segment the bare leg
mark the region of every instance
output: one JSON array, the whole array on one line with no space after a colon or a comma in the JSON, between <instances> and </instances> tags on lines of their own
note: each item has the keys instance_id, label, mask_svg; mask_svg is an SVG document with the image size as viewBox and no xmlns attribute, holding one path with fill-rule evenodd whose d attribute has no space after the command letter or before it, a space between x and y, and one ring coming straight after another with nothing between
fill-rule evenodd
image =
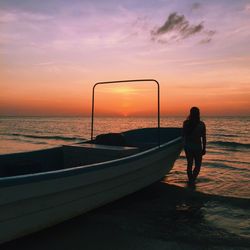
<instances>
[{"instance_id":1,"label":"bare leg","mask_svg":"<svg viewBox=\"0 0 250 250\"><path fill-rule=\"evenodd\" d=\"M194 155L195 163L195 167L193 171L193 175L194 181L198 176L200 171L202 160L202 153L197 153Z\"/></svg>"},{"instance_id":2,"label":"bare leg","mask_svg":"<svg viewBox=\"0 0 250 250\"><path fill-rule=\"evenodd\" d=\"M191 182L194 180L192 171L193 163L194 156L192 152L191 151L185 150L186 157L187 161L187 175L190 183Z\"/></svg>"}]
</instances>

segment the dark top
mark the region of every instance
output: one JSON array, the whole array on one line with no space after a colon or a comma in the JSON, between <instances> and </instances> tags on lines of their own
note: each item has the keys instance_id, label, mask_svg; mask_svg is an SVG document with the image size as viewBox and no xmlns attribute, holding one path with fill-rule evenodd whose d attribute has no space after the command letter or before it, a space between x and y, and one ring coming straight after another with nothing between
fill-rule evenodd
<instances>
[{"instance_id":1,"label":"dark top","mask_svg":"<svg viewBox=\"0 0 250 250\"><path fill-rule=\"evenodd\" d=\"M202 151L202 142L201 138L203 138L203 141L206 136L206 127L204 122L202 121L201 121L193 128L191 132L189 132L189 120L185 120L183 124L183 132L184 144L184 148L187 149L198 151Z\"/></svg>"}]
</instances>

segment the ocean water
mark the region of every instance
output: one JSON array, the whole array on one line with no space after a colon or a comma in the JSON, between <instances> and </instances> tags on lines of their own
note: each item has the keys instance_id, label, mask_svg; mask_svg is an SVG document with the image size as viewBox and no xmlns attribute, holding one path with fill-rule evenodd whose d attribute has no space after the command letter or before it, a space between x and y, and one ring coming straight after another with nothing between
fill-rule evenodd
<instances>
[{"instance_id":1,"label":"ocean water","mask_svg":"<svg viewBox=\"0 0 250 250\"><path fill-rule=\"evenodd\" d=\"M190 188L187 184L186 169L186 161L183 151L177 160L172 170L157 187L153 187L137 195L136 201L131 201L136 208L132 210L128 208L125 213L125 208L129 204L112 205L108 207L110 216L110 211L117 211L111 216L115 217L119 214L128 219L123 221L120 217L116 219L121 221L119 227L128 233L138 234L142 237L158 239L168 242L176 241L191 245L191 250L194 242L207 242L216 249L249 249L250 245L250 138L250 117L203 117L207 127L207 153L204 157L201 171L195 186ZM90 138L90 129L91 121L89 117L1 117L0 122L0 154L19 152L52 147L56 145L69 144L83 141ZM148 127L154 127L158 124L156 118L127 118L100 117L95 119L94 130L94 135L111 132L119 132L133 128ZM162 117L161 126L170 126L181 127L184 117ZM139 205L141 211L137 215L142 224L137 231L134 226L130 228L129 224L134 225L135 219L128 220L135 215ZM103 223L111 223L104 220L108 217L106 208L100 211L98 217ZM158 197L158 201L152 198L153 194ZM187 245L184 247L175 249L189 249ZM142 218L143 210L146 215ZM141 204L137 203L141 199Z\"/></svg>"}]
</instances>

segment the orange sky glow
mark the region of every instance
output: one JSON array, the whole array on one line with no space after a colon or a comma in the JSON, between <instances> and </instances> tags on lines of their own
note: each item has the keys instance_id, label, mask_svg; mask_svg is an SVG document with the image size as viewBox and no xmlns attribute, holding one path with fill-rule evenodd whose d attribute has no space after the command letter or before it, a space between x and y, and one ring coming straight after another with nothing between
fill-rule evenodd
<instances>
[{"instance_id":1,"label":"orange sky glow","mask_svg":"<svg viewBox=\"0 0 250 250\"><path fill-rule=\"evenodd\" d=\"M89 116L91 112L91 103L92 87L95 82L103 81L129 79L152 78L158 80L161 85L161 115L187 115L191 106L199 106L203 115L250 115L250 1L203 1L195 3L191 1L155 1L154 6L148 1L131 1L116 3L112 1L86 1L83 5L82 1L56 1L11 1L0 2L0 116L20 115L43 116L82 115ZM157 109L156 86L151 83L137 83L126 85L99 86L96 90L96 114L110 116L150 116L155 114Z\"/></svg>"}]
</instances>

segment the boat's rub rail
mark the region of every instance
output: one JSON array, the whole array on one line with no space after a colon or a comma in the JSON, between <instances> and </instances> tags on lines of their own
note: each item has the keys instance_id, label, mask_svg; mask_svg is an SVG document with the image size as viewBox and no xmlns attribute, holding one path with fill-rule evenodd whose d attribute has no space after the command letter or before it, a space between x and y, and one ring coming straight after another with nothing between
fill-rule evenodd
<instances>
[{"instance_id":1,"label":"boat's rub rail","mask_svg":"<svg viewBox=\"0 0 250 250\"><path fill-rule=\"evenodd\" d=\"M138 150L138 148L137 147L121 146L102 145L102 144L85 143L81 143L83 144L76 144L68 145L64 145L64 147L75 147L86 148L107 150L114 151L119 151Z\"/></svg>"}]
</instances>

